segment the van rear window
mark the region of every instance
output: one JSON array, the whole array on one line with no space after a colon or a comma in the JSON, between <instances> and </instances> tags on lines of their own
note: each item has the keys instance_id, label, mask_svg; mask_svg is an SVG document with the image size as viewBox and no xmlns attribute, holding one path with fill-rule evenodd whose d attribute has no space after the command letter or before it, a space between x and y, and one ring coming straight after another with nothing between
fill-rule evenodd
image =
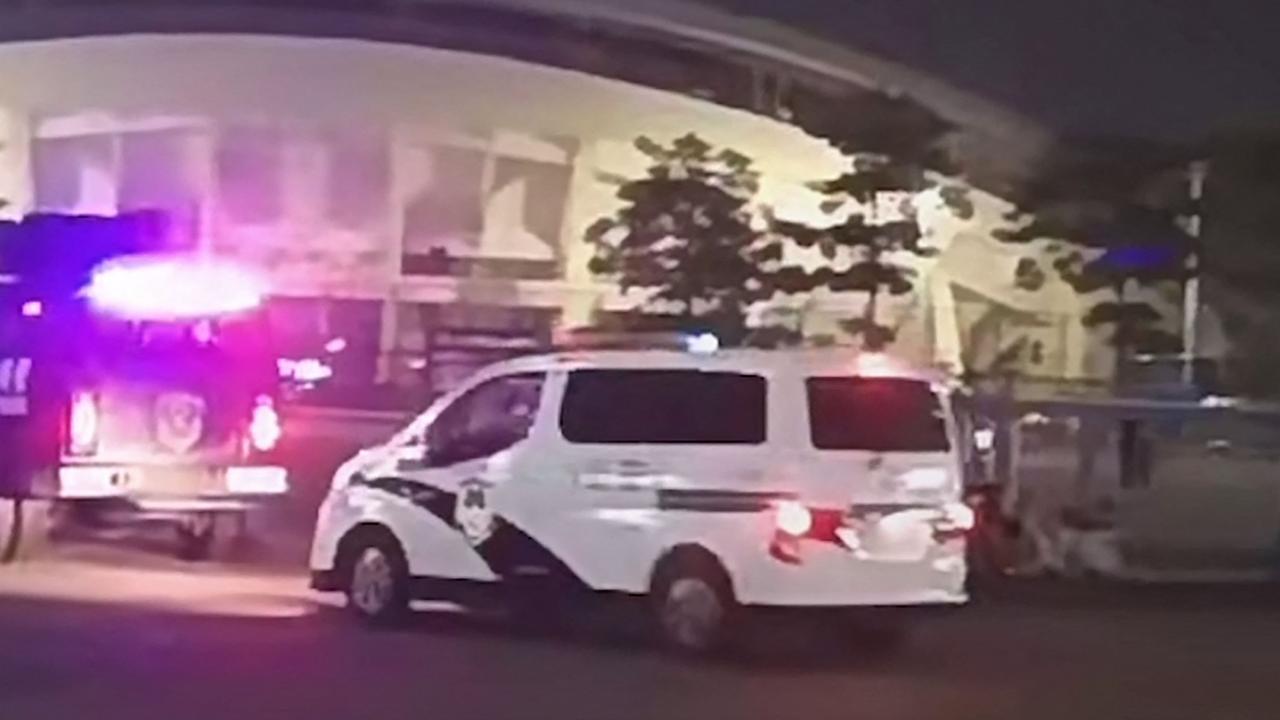
<instances>
[{"instance_id":1,"label":"van rear window","mask_svg":"<svg viewBox=\"0 0 1280 720\"><path fill-rule=\"evenodd\" d=\"M561 411L560 421L563 435L569 442L591 444L698 444L751 445L763 443L766 435L766 380L761 376L735 373L680 370L582 370L570 372Z\"/></svg>"},{"instance_id":2,"label":"van rear window","mask_svg":"<svg viewBox=\"0 0 1280 720\"><path fill-rule=\"evenodd\" d=\"M942 451L949 447L942 407L930 384L912 379L875 377L814 377L806 380L811 439L817 449L915 452Z\"/></svg>"}]
</instances>

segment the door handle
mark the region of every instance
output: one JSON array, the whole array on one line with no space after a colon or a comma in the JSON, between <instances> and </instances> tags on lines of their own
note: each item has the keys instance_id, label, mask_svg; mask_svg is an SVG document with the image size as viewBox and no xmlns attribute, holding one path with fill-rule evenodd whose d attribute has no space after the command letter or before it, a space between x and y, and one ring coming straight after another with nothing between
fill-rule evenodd
<instances>
[{"instance_id":1,"label":"door handle","mask_svg":"<svg viewBox=\"0 0 1280 720\"><path fill-rule=\"evenodd\" d=\"M649 474L653 468L647 462L639 460L632 460L631 459L618 461L612 465L611 469L618 474L626 476L632 476Z\"/></svg>"},{"instance_id":2,"label":"door handle","mask_svg":"<svg viewBox=\"0 0 1280 720\"><path fill-rule=\"evenodd\" d=\"M656 476L654 469L649 463L638 460L620 460L602 464L579 475L578 482L585 487L602 490L643 490L655 488L661 480Z\"/></svg>"}]
</instances>

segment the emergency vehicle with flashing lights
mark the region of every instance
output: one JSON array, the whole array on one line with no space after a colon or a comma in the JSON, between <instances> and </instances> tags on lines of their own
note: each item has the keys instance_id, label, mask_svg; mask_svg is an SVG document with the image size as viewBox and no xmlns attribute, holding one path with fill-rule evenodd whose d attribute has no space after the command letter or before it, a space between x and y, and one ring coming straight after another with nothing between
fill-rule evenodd
<instances>
[{"instance_id":1,"label":"emergency vehicle with flashing lights","mask_svg":"<svg viewBox=\"0 0 1280 720\"><path fill-rule=\"evenodd\" d=\"M362 451L341 466L321 507L310 556L313 588L345 592L350 610L374 624L399 618L413 599L466 601L498 595L517 612L548 612L580 598L619 595L647 598L664 641L680 651L705 652L722 645L747 610L760 607L851 609L962 605L966 600L965 536L974 515L961 501L961 470L949 387L930 374L901 368L883 356L845 351L720 351L699 337L688 352L648 350L575 352L517 359L490 366L438 401L383 445Z\"/></svg>"},{"instance_id":2,"label":"emergency vehicle with flashing lights","mask_svg":"<svg viewBox=\"0 0 1280 720\"><path fill-rule=\"evenodd\" d=\"M93 268L86 284L76 292L41 296L18 280L0 287L0 439L6 447L0 489L20 510L6 538L0 536L0 555L9 560L39 544L55 519L155 516L175 521L183 557L203 559L245 531L245 514L264 500L287 492L287 473L274 456L283 431L277 407L278 376L257 282L242 270L226 262L179 255L140 254L112 257Z\"/></svg>"}]
</instances>

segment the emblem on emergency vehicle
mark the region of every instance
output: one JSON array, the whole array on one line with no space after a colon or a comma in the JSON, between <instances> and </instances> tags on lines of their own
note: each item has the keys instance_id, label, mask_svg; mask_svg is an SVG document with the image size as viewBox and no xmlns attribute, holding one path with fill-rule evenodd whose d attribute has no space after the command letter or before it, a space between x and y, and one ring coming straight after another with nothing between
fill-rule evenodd
<instances>
[{"instance_id":1,"label":"emblem on emergency vehicle","mask_svg":"<svg viewBox=\"0 0 1280 720\"><path fill-rule=\"evenodd\" d=\"M205 401L200 397L186 393L174 393L160 394L155 403L155 435L157 442L170 451L180 453L190 450L200 439L203 432L203 423L206 406Z\"/></svg>"},{"instance_id":2,"label":"emblem on emergency vehicle","mask_svg":"<svg viewBox=\"0 0 1280 720\"><path fill-rule=\"evenodd\" d=\"M465 538L473 545L479 545L489 538L496 529L496 521L486 492L489 485L478 480L467 480L460 485L455 508L455 521Z\"/></svg>"}]
</instances>

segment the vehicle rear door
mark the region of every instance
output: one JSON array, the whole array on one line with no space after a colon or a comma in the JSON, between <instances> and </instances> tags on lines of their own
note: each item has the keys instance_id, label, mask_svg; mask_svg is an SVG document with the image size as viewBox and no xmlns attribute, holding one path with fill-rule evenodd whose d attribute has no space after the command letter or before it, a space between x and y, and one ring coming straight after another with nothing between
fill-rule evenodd
<instances>
[{"instance_id":1,"label":"vehicle rear door","mask_svg":"<svg viewBox=\"0 0 1280 720\"><path fill-rule=\"evenodd\" d=\"M929 519L941 508L960 499L961 475L953 440L954 426L946 407L946 397L928 382L914 378L816 375L804 379L810 452L803 475L825 486L827 496L843 496L854 525L861 529L864 552L887 559L917 559L933 541Z\"/></svg>"}]
</instances>

